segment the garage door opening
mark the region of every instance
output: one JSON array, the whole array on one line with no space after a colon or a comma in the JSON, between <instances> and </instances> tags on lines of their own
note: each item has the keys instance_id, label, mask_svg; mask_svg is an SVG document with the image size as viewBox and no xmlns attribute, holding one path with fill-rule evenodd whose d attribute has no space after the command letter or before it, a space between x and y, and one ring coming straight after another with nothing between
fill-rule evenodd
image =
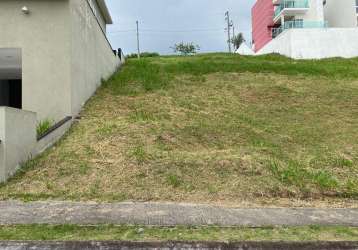
<instances>
[{"instance_id":1,"label":"garage door opening","mask_svg":"<svg viewBox=\"0 0 358 250\"><path fill-rule=\"evenodd\" d=\"M6 106L15 108L22 109L22 64L21 49L16 49L0 48L0 106Z\"/></svg>"}]
</instances>

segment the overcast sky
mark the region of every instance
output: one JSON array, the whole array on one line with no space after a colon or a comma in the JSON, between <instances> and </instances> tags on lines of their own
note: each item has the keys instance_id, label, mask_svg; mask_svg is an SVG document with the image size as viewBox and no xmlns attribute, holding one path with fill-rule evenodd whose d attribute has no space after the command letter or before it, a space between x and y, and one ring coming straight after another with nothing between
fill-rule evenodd
<instances>
[{"instance_id":1,"label":"overcast sky","mask_svg":"<svg viewBox=\"0 0 358 250\"><path fill-rule=\"evenodd\" d=\"M244 33L246 39L250 42L251 36L251 8L256 0L106 0L113 18L114 24L108 28L108 36L114 48L122 48L126 54L131 53L136 51L136 44L135 21L139 20L141 33L140 34L141 50L145 51L158 52L162 54L172 53L171 46L178 42L193 42L197 44L201 47L201 52L227 51L227 34L224 29L226 24L224 14L228 9L235 26L236 30Z\"/></svg>"}]
</instances>

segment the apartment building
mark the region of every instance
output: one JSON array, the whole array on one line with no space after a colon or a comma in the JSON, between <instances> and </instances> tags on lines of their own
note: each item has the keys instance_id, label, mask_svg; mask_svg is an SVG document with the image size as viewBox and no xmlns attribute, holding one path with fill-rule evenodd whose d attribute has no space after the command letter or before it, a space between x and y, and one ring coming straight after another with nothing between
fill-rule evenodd
<instances>
[{"instance_id":1,"label":"apartment building","mask_svg":"<svg viewBox=\"0 0 358 250\"><path fill-rule=\"evenodd\" d=\"M259 53L268 53L272 52L284 54L296 58L309 58L339 56L349 57L356 56L354 41L358 44L356 38L358 23L357 12L358 14L358 0L257 0L252 10L252 22L254 50ZM345 47L344 51L340 48L336 48L337 45L331 45L328 49L328 43L335 42ZM340 37L342 42L336 41L334 37Z\"/></svg>"},{"instance_id":2,"label":"apartment building","mask_svg":"<svg viewBox=\"0 0 358 250\"><path fill-rule=\"evenodd\" d=\"M272 30L272 39L279 35L282 31L286 29L299 28L322 28L327 27L327 23L325 22L324 15L323 4L322 0L274 0L273 4L275 8L273 19L274 24L274 28Z\"/></svg>"}]
</instances>

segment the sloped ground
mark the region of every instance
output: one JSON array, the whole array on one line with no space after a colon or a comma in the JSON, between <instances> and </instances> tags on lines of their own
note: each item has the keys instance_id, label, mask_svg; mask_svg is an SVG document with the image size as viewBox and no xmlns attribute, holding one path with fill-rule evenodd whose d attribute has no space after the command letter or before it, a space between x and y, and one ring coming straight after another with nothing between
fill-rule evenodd
<instances>
[{"instance_id":1,"label":"sloped ground","mask_svg":"<svg viewBox=\"0 0 358 250\"><path fill-rule=\"evenodd\" d=\"M37 200L42 199L116 201L132 200L137 201L174 201L248 206L263 205L296 206L358 206L358 59L347 60L337 59L318 61L295 61L278 56L248 57L220 54L213 54L193 57L165 57L129 61L120 72L107 82L89 102L81 114L82 118L58 145L27 164L21 172L6 184L0 187L1 199L12 199Z\"/></svg>"}]
</instances>

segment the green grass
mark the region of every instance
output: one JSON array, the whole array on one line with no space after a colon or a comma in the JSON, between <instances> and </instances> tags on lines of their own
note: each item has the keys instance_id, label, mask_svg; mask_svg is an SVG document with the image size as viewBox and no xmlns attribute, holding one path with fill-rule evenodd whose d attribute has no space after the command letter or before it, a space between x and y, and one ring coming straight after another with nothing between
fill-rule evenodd
<instances>
[{"instance_id":1,"label":"green grass","mask_svg":"<svg viewBox=\"0 0 358 250\"><path fill-rule=\"evenodd\" d=\"M151 227L129 226L114 226L110 225L92 226L84 226L64 225L60 226L40 225L20 225L16 226L0 226L0 240L55 240L62 241L79 240L83 241L88 240L114 240L137 241L169 241L173 240L180 241L218 241L222 242L249 241L290 241L294 242L309 241L358 241L358 228L340 227L321 227L317 226L305 227L291 227L287 228L283 227L273 228L230 228L208 227Z\"/></svg>"},{"instance_id":2,"label":"green grass","mask_svg":"<svg viewBox=\"0 0 358 250\"><path fill-rule=\"evenodd\" d=\"M13 178L0 188L0 199L39 200L43 199L117 201L131 200L138 201L166 201L212 203L252 206L263 205L292 206L357 206L358 192L358 133L356 133L358 121L358 59L337 59L296 61L276 55L255 57L221 54L211 54L186 57L176 57L172 56L129 60L123 68L103 85L85 107L82 118L56 146L30 162Z\"/></svg>"},{"instance_id":3,"label":"green grass","mask_svg":"<svg viewBox=\"0 0 358 250\"><path fill-rule=\"evenodd\" d=\"M40 121L36 128L37 136L40 137L46 133L47 133L50 128L54 125L54 122L52 120L46 119L47 120Z\"/></svg>"}]
</instances>

